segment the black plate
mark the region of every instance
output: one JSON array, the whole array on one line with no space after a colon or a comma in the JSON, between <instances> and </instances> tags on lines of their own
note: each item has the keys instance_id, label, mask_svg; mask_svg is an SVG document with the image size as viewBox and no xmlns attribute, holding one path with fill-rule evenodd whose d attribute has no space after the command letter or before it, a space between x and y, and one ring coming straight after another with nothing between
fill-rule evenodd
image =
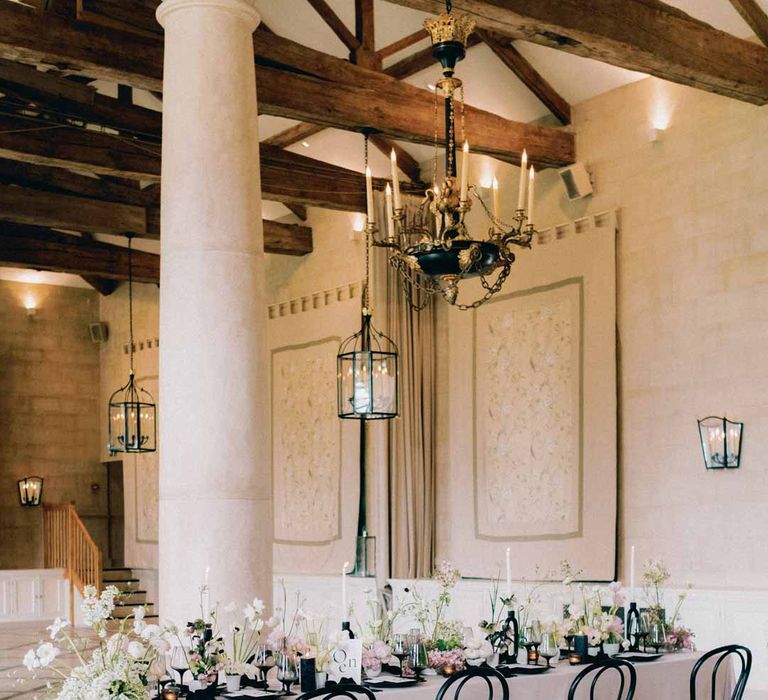
<instances>
[{"instance_id":1,"label":"black plate","mask_svg":"<svg viewBox=\"0 0 768 700\"><path fill-rule=\"evenodd\" d=\"M501 665L496 668L506 677L513 677L519 675L536 675L552 670L546 666L538 665L519 665Z\"/></svg>"},{"instance_id":2,"label":"black plate","mask_svg":"<svg viewBox=\"0 0 768 700\"><path fill-rule=\"evenodd\" d=\"M626 653L622 654L621 653L612 657L635 663L649 662L657 660L664 655L660 653L652 654L638 654Z\"/></svg>"}]
</instances>

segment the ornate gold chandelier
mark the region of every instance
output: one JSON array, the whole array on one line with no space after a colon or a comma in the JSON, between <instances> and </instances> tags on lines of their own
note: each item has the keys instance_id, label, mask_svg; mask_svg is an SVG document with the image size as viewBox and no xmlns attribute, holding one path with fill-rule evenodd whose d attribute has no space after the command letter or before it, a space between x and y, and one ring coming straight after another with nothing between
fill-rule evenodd
<instances>
[{"instance_id":1,"label":"ornate gold chandelier","mask_svg":"<svg viewBox=\"0 0 768 700\"><path fill-rule=\"evenodd\" d=\"M467 41L475 26L474 20L464 15L453 14L448 0L445 14L426 20L424 26L432 38L433 54L441 63L443 76L435 86L434 188L427 190L419 206L403 206L400 195L395 152L391 154L392 182L386 189L386 233L378 238L374 217L371 172L366 168L368 214L367 231L376 245L390 250L390 262L401 274L405 293L411 306L418 310L424 308L432 296L439 292L446 301L462 310L476 308L496 294L502 287L515 260L514 247L529 247L536 232L533 222L534 168L527 169L527 155L523 153L517 207L511 223L503 222L500 216L499 189L495 177L492 189L492 208L485 203L475 185L469 183L470 152L464 133L464 103L463 82L454 75L456 63L465 57ZM479 202L490 223L486 238L478 238L471 235L465 220L473 205L472 198ZM458 303L459 281L479 277L484 293L472 303ZM457 175L456 148L456 110L458 101L462 147L461 172ZM445 148L445 175L441 187L437 185L438 148ZM439 99L444 101L445 138L441 144L438 135Z\"/></svg>"}]
</instances>

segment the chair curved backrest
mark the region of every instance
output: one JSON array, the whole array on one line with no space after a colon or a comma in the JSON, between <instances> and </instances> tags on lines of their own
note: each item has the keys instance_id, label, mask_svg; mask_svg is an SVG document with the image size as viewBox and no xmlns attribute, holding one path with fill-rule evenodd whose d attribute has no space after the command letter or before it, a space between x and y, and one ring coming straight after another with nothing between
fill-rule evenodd
<instances>
[{"instance_id":1,"label":"chair curved backrest","mask_svg":"<svg viewBox=\"0 0 768 700\"><path fill-rule=\"evenodd\" d=\"M317 698L324 700L328 700L332 698L345 698L348 700L361 700L360 695L369 700L376 700L373 691L368 688L361 685L345 683L331 685L301 694L296 700L309 700Z\"/></svg>"},{"instance_id":2,"label":"chair curved backrest","mask_svg":"<svg viewBox=\"0 0 768 700\"><path fill-rule=\"evenodd\" d=\"M589 700L595 700L595 692L600 680L604 681L608 678L618 675L619 681L618 693L614 700L632 700L635 693L637 680L635 668L632 664L624 660L615 658L609 658L592 663L582 670L572 682L567 696L567 700L574 700L580 684L592 676L589 692Z\"/></svg>"},{"instance_id":3,"label":"chair curved backrest","mask_svg":"<svg viewBox=\"0 0 768 700\"><path fill-rule=\"evenodd\" d=\"M494 668L489 666L469 666L451 676L443 683L436 696L436 700L445 700L446 696L453 700L459 700L461 692L467 684L476 679L481 679L486 684L488 692L487 700L509 700L509 688L506 678ZM478 697L476 692L471 696ZM497 683L499 692L495 690ZM448 693L452 690L452 694Z\"/></svg>"},{"instance_id":4,"label":"chair curved backrest","mask_svg":"<svg viewBox=\"0 0 768 700\"><path fill-rule=\"evenodd\" d=\"M724 661L729 658L734 661L737 672L736 684L728 700L742 700L751 670L752 656L750 649L741 645L732 644L713 649L701 656L692 669L690 680L690 700L697 700L696 691L696 685L698 674L705 664L712 659L717 659L712 663L711 678L711 699L716 700L717 676Z\"/></svg>"}]
</instances>

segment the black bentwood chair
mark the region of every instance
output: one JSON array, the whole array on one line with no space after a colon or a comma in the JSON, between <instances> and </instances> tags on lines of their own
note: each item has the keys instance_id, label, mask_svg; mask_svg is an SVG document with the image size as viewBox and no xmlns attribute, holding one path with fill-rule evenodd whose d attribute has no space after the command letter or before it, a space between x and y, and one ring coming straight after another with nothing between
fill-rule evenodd
<instances>
[{"instance_id":1,"label":"black bentwood chair","mask_svg":"<svg viewBox=\"0 0 768 700\"><path fill-rule=\"evenodd\" d=\"M332 698L346 698L346 700L362 700L362 698L369 700L376 700L373 691L366 687L360 685L349 683L341 683L337 684L327 685L326 687L307 692L299 696L296 700L310 700L318 698L322 700L328 700Z\"/></svg>"},{"instance_id":2,"label":"black bentwood chair","mask_svg":"<svg viewBox=\"0 0 768 700\"><path fill-rule=\"evenodd\" d=\"M711 672L711 700L716 700L717 675L723 663L727 659L733 661L738 675L734 689L728 700L742 700L751 670L752 656L750 649L744 646L732 644L713 649L702 656L693 667L690 680L690 700L697 700L696 685L699 672L709 660L713 660Z\"/></svg>"},{"instance_id":3,"label":"black bentwood chair","mask_svg":"<svg viewBox=\"0 0 768 700\"><path fill-rule=\"evenodd\" d=\"M494 668L487 666L468 666L463 670L456 673L443 683L436 696L436 700L445 700L446 696L453 700L459 700L459 696L466 685L473 680L481 680L486 684L488 693L487 700L509 700L509 686L504 676Z\"/></svg>"},{"instance_id":4,"label":"black bentwood chair","mask_svg":"<svg viewBox=\"0 0 768 700\"><path fill-rule=\"evenodd\" d=\"M621 659L609 658L591 664L581 671L575 678L570 687L567 698L569 700L575 700L577 690L581 683L589 677L593 676L589 690L589 700L595 700L595 691L601 677L604 681L608 678L618 676L619 688L615 700L633 700L636 688L636 672L634 666L630 663Z\"/></svg>"}]
</instances>

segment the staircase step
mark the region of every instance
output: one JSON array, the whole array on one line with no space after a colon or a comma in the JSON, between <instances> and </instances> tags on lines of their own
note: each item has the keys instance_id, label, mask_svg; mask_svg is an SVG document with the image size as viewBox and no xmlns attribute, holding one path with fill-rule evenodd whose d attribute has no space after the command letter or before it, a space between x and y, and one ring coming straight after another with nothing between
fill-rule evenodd
<instances>
[{"instance_id":1,"label":"staircase step","mask_svg":"<svg viewBox=\"0 0 768 700\"><path fill-rule=\"evenodd\" d=\"M137 590L135 591L129 591L122 594L120 600L121 604L134 606L147 604L147 592L143 590Z\"/></svg>"},{"instance_id":2,"label":"staircase step","mask_svg":"<svg viewBox=\"0 0 768 700\"><path fill-rule=\"evenodd\" d=\"M131 578L133 579L112 579L108 577L102 578L103 587L114 586L122 592L130 592L139 590L140 583L139 579Z\"/></svg>"},{"instance_id":3,"label":"staircase step","mask_svg":"<svg viewBox=\"0 0 768 700\"><path fill-rule=\"evenodd\" d=\"M102 570L103 579L112 581L125 580L130 580L134 578L133 570L129 568L122 567L118 568L106 568Z\"/></svg>"},{"instance_id":4,"label":"staircase step","mask_svg":"<svg viewBox=\"0 0 768 700\"><path fill-rule=\"evenodd\" d=\"M115 606L113 613L113 617L116 619L122 619L133 613L135 605L124 604ZM141 606L145 608L145 620L150 617L156 617L153 603L149 603Z\"/></svg>"}]
</instances>

